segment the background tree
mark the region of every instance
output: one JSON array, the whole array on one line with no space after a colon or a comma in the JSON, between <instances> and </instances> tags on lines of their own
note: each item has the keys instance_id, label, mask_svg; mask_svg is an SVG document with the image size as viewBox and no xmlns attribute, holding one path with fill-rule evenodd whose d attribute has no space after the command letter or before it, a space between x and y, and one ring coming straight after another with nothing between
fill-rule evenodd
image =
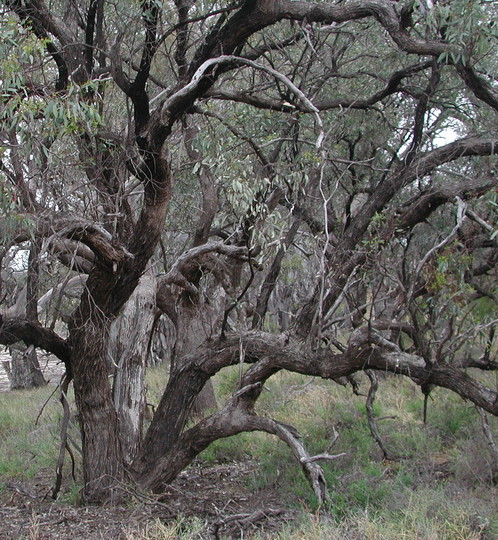
<instances>
[{"instance_id":1,"label":"background tree","mask_svg":"<svg viewBox=\"0 0 498 540\"><path fill-rule=\"evenodd\" d=\"M0 343L21 342L48 350L60 358L74 387L83 447L84 495L87 503L118 499L123 479L158 492L214 440L244 431L265 430L289 443L321 502L327 493L322 470L308 455L291 426L257 414L256 403L266 380L282 369L340 381L362 370L380 370L408 376L428 392L433 385L449 388L491 414L498 414L498 395L493 383L467 369L495 370L496 279L496 91L495 7L485 2L454 2L428 10L411 3L358 0L344 3L249 0L236 3L179 0L116 3L94 0L48 5L41 0L2 2L3 91L1 116L2 182L16 206L3 207L4 273L36 251L43 290L27 274L31 317L12 316L15 294L7 295L0 328ZM175 328L176 341L168 382L150 425L143 434L145 366L160 317ZM236 364L244 366L231 399L215 408L198 407L195 425L186 426L196 398L222 368ZM83 290L75 299L60 300L74 286ZM35 314L49 302L46 318L39 321Z\"/></svg>"}]
</instances>

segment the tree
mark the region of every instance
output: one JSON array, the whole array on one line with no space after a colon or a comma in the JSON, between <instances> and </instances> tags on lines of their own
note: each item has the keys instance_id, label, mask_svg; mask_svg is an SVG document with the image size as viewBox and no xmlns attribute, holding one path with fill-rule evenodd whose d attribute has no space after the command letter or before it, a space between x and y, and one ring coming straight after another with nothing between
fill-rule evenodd
<instances>
[{"instance_id":1,"label":"tree","mask_svg":"<svg viewBox=\"0 0 498 540\"><path fill-rule=\"evenodd\" d=\"M405 375L427 390L433 385L447 387L492 415L498 414L498 393L468 369L495 370L496 281L496 111L495 7L485 2L454 2L426 10L412 2L395 4L386 0L356 0L344 3L247 0L235 3L182 0L115 3L93 0L46 5L42 0L3 1L2 182L13 205L2 212L4 269L14 248L36 251L44 279L31 291L30 306L50 303L44 323L33 317L1 316L0 343L22 342L50 351L63 361L74 387L82 440L85 501L92 503L118 499L124 479L158 492L214 440L246 431L264 430L288 442L321 501L325 495L324 477L290 426L256 414L255 405L266 380L282 369L342 381L363 370L380 370ZM176 329L176 349L164 394L144 435L144 371L156 320L167 316ZM246 366L230 400L185 427L197 395L223 367L239 364ZM75 298L62 297L72 279L84 290ZM38 300L42 281L48 292Z\"/></svg>"}]
</instances>

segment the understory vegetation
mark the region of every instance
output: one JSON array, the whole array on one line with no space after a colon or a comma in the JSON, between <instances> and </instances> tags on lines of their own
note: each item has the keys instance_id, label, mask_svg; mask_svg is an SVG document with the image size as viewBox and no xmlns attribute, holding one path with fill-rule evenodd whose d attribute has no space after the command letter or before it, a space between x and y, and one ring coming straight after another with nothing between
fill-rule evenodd
<instances>
[{"instance_id":1,"label":"understory vegetation","mask_svg":"<svg viewBox=\"0 0 498 540\"><path fill-rule=\"evenodd\" d=\"M482 428L482 420L475 407L443 389L437 389L429 399L427 424L422 423L424 397L416 385L401 377L389 375L380 378L381 393L374 403L374 412L383 444L397 458L386 461L370 433L365 407L368 378L359 380L358 395L353 395L351 389L332 382L283 372L268 382L259 403L259 412L296 426L311 455L327 452L341 456L322 465L329 487L329 499L319 506L313 492L287 445L265 434L243 434L216 441L200 455L185 475L225 465L247 473L238 475L234 496L242 498L248 493L272 494L286 513L286 519L272 525L271 533L266 529L271 521L271 508L267 520L252 527L240 538L315 539L492 539L498 536L497 498L492 479L493 456ZM55 477L53 463L57 460L62 409L51 387L0 394L0 496L4 501L12 497L13 486L24 486L24 493L43 486L48 496ZM151 519L139 527L123 525L123 539L212 538L209 517L184 508L185 514L172 519ZM65 482L57 504L79 506L82 483L79 432L73 419L68 435L77 463L66 462ZM147 398L149 408L154 409L168 373L164 365L149 370ZM239 373L234 366L214 380L218 399L226 398L237 384ZM139 501L139 494L130 489L128 505L131 514ZM488 417L489 426L496 437L498 426L496 418ZM75 480L71 480L71 467L75 468Z\"/></svg>"}]
</instances>

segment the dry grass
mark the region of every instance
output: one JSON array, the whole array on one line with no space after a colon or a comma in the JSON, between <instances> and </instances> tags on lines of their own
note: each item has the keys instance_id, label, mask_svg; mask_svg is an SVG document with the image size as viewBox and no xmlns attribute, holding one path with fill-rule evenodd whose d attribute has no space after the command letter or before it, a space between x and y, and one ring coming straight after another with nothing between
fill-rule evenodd
<instances>
[{"instance_id":1,"label":"dry grass","mask_svg":"<svg viewBox=\"0 0 498 540\"><path fill-rule=\"evenodd\" d=\"M470 540L498 538L498 527L496 489L491 482L491 458L482 431L479 416L473 407L442 390L437 390L429 404L429 423L424 426L421 420L423 399L418 387L395 376L383 378L375 407L376 416L388 418L379 422L379 430L388 449L400 456L399 460L386 462L370 435L365 417L364 396L353 396L350 389L328 381L314 380L282 372L269 381L257 411L298 427L311 454L326 451L335 430L341 435L330 452L348 454L342 459L322 465L329 485L330 501L319 509L307 482L286 446L268 435L253 433L218 441L206 450L179 486L183 495L172 517L157 519L152 515L138 524L123 522L121 538L139 539L193 539L210 537L215 517L202 511L202 505L211 495L215 483L220 485L213 471L224 469L238 475L231 481L235 488L228 496L233 500L246 500L248 513L266 497L273 502L278 501L286 515L277 521L270 516L255 524L234 524L230 530L233 538L381 540L399 539ZM12 482L39 482L40 470L47 470L50 484L58 449L58 435L61 412L56 395L52 398L35 424L40 411L53 388L0 394L0 496ZM148 402L156 404L167 379L167 369L160 367L150 370L148 381ZM220 402L232 392L237 383L238 371L228 369L217 379L216 386ZM44 520L34 513L25 516L26 538L53 538L44 532ZM60 513L67 513L68 505L77 500L78 484L72 484L68 469ZM193 486L191 477L199 484L197 495L188 495L189 486ZM123 515L136 515L136 502L131 501L129 510L123 510ZM495 437L498 432L498 419L489 418ZM220 490L215 506L223 509L223 494ZM176 486L169 499L174 506ZM367 386L364 380L360 390L366 394ZM72 436L77 440L77 430L74 426ZM237 513L227 507L226 512Z\"/></svg>"}]
</instances>

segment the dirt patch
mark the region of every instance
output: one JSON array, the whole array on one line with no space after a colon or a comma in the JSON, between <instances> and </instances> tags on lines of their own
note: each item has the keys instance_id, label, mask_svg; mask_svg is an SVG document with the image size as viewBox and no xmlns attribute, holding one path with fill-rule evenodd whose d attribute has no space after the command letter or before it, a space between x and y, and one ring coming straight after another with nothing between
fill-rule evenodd
<instances>
[{"instance_id":1,"label":"dirt patch","mask_svg":"<svg viewBox=\"0 0 498 540\"><path fill-rule=\"evenodd\" d=\"M166 487L163 495L157 499L129 490L130 502L129 506L107 507L78 507L52 501L48 498L53 478L50 472L29 482L8 482L0 497L0 539L70 540L75 539L133 539L142 537L141 532L157 520L165 524L173 523L180 518L184 518L186 524L191 517L203 523L198 537L209 539L232 539L246 538L257 531L267 534L270 538L287 523L297 518L295 512L281 503L278 493L269 491L251 491L247 486L247 476L258 473L255 463L245 462L210 466L200 463L183 472L174 483Z\"/></svg>"}]
</instances>

